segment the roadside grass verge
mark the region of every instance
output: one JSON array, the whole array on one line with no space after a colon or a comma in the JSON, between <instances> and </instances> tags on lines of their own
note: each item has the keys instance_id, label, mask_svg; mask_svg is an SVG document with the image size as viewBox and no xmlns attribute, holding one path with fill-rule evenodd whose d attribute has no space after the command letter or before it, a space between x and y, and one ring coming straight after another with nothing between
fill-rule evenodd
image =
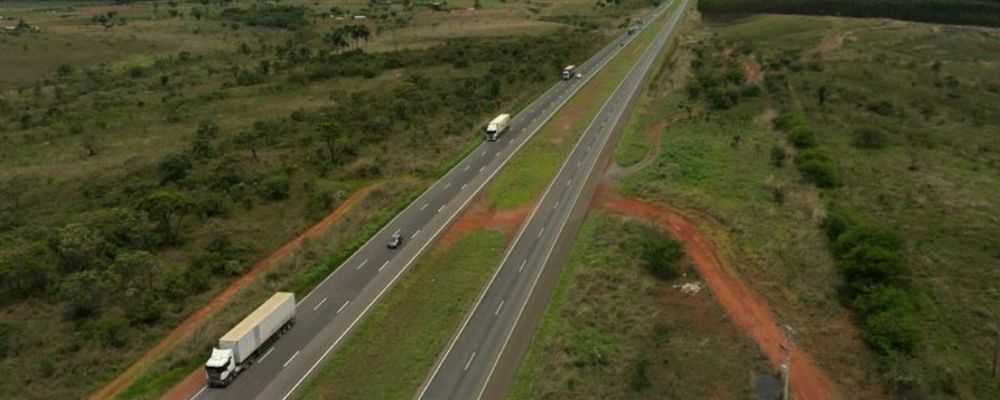
<instances>
[{"instance_id":1,"label":"roadside grass verge","mask_svg":"<svg viewBox=\"0 0 1000 400\"><path fill-rule=\"evenodd\" d=\"M500 211L516 209L534 200L554 177L566 156L589 125L595 115L641 55L645 52L653 38L662 30L665 20L676 7L676 2L651 27L646 29L613 60L609 63L549 120L521 150L519 155L508 164L486 191L485 196L492 209Z\"/></svg>"},{"instance_id":2,"label":"roadside grass verge","mask_svg":"<svg viewBox=\"0 0 1000 400\"><path fill-rule=\"evenodd\" d=\"M476 230L469 233L441 252L433 252L418 262L348 338L341 348L330 357L302 394L302 399L404 399L413 395L432 366L438 354L445 346L502 256L507 236L500 231Z\"/></svg>"},{"instance_id":3,"label":"roadside grass verge","mask_svg":"<svg viewBox=\"0 0 1000 400\"><path fill-rule=\"evenodd\" d=\"M686 259L678 269L687 275L670 280L659 280L643 267L643 256L635 245L651 240L667 240L668 234L644 223L616 217L601 211L593 211L586 219L535 337L518 371L510 397L515 400L553 398L739 398L750 392L750 373L765 370L753 343L729 323L707 289L693 296L680 293L674 286L698 279ZM741 377L737 379L723 379L719 377Z\"/></svg>"}]
</instances>

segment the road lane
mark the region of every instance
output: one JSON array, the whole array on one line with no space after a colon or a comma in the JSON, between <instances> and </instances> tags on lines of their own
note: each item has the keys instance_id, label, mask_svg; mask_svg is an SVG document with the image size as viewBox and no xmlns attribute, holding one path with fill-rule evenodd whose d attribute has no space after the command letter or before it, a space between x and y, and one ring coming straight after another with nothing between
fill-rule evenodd
<instances>
[{"instance_id":1,"label":"road lane","mask_svg":"<svg viewBox=\"0 0 1000 400\"><path fill-rule=\"evenodd\" d=\"M687 7L686 0L668 17L662 30L608 99L582 135L515 238L502 262L429 376L416 395L417 399L477 399L482 398L518 325L533 325L522 321L525 309L556 247L572 242L577 225L568 224L572 215L586 205L577 203L582 198L588 198L593 192L593 185L588 185L605 150L629 103L639 92L654 63ZM510 387L494 387L489 398L501 398ZM517 363L511 363L504 372L510 376ZM539 232L533 237L524 237L524 232ZM595 144L601 151L590 151ZM475 359L468 359L468 354L475 354ZM498 302L506 306L495 307ZM513 356L518 360L523 354Z\"/></svg>"}]
</instances>

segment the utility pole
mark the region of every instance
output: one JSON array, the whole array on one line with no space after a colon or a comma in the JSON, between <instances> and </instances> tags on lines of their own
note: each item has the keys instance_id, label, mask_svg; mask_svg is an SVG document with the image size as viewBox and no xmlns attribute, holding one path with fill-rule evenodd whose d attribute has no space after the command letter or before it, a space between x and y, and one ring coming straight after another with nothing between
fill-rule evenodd
<instances>
[{"instance_id":1,"label":"utility pole","mask_svg":"<svg viewBox=\"0 0 1000 400\"><path fill-rule=\"evenodd\" d=\"M792 353L795 347L794 338L795 330L788 324L782 324L781 327L783 328L785 335L785 340L788 346L787 347L783 344L779 344L780 349L784 355L784 362L781 366L781 370L783 377L783 400L789 400L790 396L789 385L791 370L791 359Z\"/></svg>"}]
</instances>

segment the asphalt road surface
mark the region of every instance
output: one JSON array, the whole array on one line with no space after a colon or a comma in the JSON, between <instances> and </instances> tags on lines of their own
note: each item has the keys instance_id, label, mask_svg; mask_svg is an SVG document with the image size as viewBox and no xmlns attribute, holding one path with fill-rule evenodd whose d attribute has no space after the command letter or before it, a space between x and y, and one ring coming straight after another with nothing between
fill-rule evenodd
<instances>
[{"instance_id":1,"label":"asphalt road surface","mask_svg":"<svg viewBox=\"0 0 1000 400\"><path fill-rule=\"evenodd\" d=\"M649 47L598 113L578 142L515 239L496 272L460 329L417 394L418 399L460 399L499 398L504 396L510 386L492 389L484 396L492 378L499 373L497 366L517 326L525 324L524 310L546 265L552 261L551 256L558 243L571 243L579 225L569 224L574 211L588 206L590 196L583 195L589 185L589 195L593 193L592 179L599 160L630 102L639 92L656 59L686 9L688 1L684 0ZM516 371L517 362L503 364L504 374L510 377ZM529 335L521 341L531 341Z\"/></svg>"},{"instance_id":2,"label":"asphalt road surface","mask_svg":"<svg viewBox=\"0 0 1000 400\"><path fill-rule=\"evenodd\" d=\"M256 363L246 370L227 388L203 388L192 397L198 399L286 399L292 396L356 325L414 262L472 201L531 136L597 72L635 37L624 33L588 60L577 65L582 78L560 81L513 118L510 129L495 142L485 142L449 171L392 220L312 291L299 301L295 326L269 349L264 349ZM405 240L398 249L387 249L387 242L393 233L400 233ZM663 7L655 11L661 14Z\"/></svg>"}]
</instances>

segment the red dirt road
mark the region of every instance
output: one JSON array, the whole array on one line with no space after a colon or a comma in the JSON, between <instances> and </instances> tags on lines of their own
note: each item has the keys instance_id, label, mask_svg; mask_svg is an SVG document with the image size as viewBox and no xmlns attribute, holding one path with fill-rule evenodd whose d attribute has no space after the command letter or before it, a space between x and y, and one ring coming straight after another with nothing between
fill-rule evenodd
<instances>
[{"instance_id":1,"label":"red dirt road","mask_svg":"<svg viewBox=\"0 0 1000 400\"><path fill-rule=\"evenodd\" d=\"M327 231L370 192L382 183L375 183L352 194L332 212L297 237L255 264L248 272L233 282L206 305L191 315L159 342L142 356L120 375L91 396L91 400L114 398L124 391L158 359L199 327L215 313L229 303L235 296L252 283L255 279L275 266L286 257L298 250L306 239L317 237ZM173 398L188 398L204 385L204 375L197 370L167 394Z\"/></svg>"},{"instance_id":2,"label":"red dirt road","mask_svg":"<svg viewBox=\"0 0 1000 400\"><path fill-rule=\"evenodd\" d=\"M731 317L736 326L750 335L774 365L781 365L785 359L779 345L785 344L784 335L767 305L761 298L743 284L733 269L712 241L684 216L673 210L648 203L624 198L603 184L599 188L595 200L596 206L614 213L635 217L661 225L683 241L685 249L718 301ZM792 391L796 399L810 400L840 399L832 387L831 381L804 350L796 349L792 355L791 381Z\"/></svg>"}]
</instances>

